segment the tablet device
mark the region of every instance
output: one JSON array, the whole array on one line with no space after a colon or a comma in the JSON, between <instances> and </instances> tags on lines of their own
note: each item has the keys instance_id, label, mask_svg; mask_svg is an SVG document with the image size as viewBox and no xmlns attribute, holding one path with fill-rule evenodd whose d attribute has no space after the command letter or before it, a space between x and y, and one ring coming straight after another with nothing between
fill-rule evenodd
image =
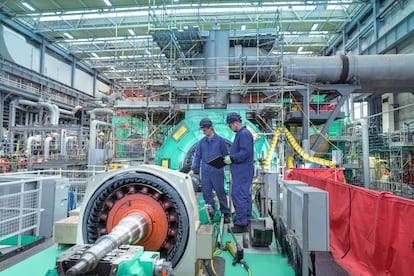
<instances>
[{"instance_id":1,"label":"tablet device","mask_svg":"<svg viewBox=\"0 0 414 276\"><path fill-rule=\"evenodd\" d=\"M217 168L221 168L227 165L224 161L224 157L220 156L218 156L209 161L207 163L212 166Z\"/></svg>"}]
</instances>

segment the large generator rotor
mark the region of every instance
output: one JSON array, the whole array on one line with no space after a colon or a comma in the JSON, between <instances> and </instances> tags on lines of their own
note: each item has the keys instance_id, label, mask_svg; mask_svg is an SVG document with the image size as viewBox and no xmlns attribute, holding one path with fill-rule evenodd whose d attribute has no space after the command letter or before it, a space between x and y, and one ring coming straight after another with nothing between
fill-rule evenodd
<instances>
[{"instance_id":1,"label":"large generator rotor","mask_svg":"<svg viewBox=\"0 0 414 276\"><path fill-rule=\"evenodd\" d=\"M84 212L82 224L82 233L84 242L90 244L94 243L98 238L111 232L114 227L124 218L138 213L148 223L148 229L143 237L138 240L137 245L142 245L147 250L160 252L161 257L171 262L173 267L176 265L184 253L187 243L189 235L189 217L187 211L179 193L168 183L162 179L147 173L130 171L125 173L117 175L104 181L93 193L88 200ZM134 244L133 240L130 244Z\"/></svg>"}]
</instances>

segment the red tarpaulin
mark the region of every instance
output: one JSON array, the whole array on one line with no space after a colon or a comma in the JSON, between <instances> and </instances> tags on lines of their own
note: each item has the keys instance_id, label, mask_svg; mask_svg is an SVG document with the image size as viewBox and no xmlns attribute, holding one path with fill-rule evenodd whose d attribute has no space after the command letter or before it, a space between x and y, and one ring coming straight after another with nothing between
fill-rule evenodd
<instances>
[{"instance_id":1,"label":"red tarpaulin","mask_svg":"<svg viewBox=\"0 0 414 276\"><path fill-rule=\"evenodd\" d=\"M379 192L346 184L342 181L332 180L339 177L332 175L327 177L322 174L322 170L331 170L329 169L288 169L285 173L285 179L291 179L303 181L309 185L325 190L329 193L330 237L330 249L336 261L352 275L394 275L403 276L414 275L414 201L396 196L387 192Z\"/></svg>"}]
</instances>

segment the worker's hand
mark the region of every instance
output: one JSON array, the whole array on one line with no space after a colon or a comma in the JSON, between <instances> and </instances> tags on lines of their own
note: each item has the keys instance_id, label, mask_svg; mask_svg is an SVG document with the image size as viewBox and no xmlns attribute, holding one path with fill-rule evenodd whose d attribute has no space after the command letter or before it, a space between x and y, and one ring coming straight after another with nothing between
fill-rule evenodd
<instances>
[{"instance_id":1,"label":"worker's hand","mask_svg":"<svg viewBox=\"0 0 414 276\"><path fill-rule=\"evenodd\" d=\"M192 170L191 169L188 173L188 174L191 178L194 174L194 171Z\"/></svg>"},{"instance_id":2,"label":"worker's hand","mask_svg":"<svg viewBox=\"0 0 414 276\"><path fill-rule=\"evenodd\" d=\"M229 155L227 155L226 157L225 155L223 162L228 165L232 163L232 161Z\"/></svg>"}]
</instances>

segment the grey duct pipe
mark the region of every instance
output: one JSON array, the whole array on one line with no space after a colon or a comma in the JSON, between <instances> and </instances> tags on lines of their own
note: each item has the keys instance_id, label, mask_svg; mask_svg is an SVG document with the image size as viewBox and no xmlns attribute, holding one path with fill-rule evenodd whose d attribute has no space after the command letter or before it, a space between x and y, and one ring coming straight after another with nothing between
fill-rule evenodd
<instances>
[{"instance_id":1,"label":"grey duct pipe","mask_svg":"<svg viewBox=\"0 0 414 276\"><path fill-rule=\"evenodd\" d=\"M414 69L413 71L414 58L414 54L401 54L399 55L362 55L315 57L304 57L294 56L288 57L283 59L284 76L291 79L307 82L329 84L354 84L362 87L354 91L354 93L375 93L398 92L414 92Z\"/></svg>"},{"instance_id":2,"label":"grey duct pipe","mask_svg":"<svg viewBox=\"0 0 414 276\"><path fill-rule=\"evenodd\" d=\"M229 64L231 69L230 75L239 75L242 67L247 77L250 78L254 76L256 78L265 79L269 77L275 71L271 69L275 67L277 63L275 55L271 54L260 48L250 47L242 47L241 45L237 45L229 50L230 62ZM246 82L250 81L247 78Z\"/></svg>"}]
</instances>

